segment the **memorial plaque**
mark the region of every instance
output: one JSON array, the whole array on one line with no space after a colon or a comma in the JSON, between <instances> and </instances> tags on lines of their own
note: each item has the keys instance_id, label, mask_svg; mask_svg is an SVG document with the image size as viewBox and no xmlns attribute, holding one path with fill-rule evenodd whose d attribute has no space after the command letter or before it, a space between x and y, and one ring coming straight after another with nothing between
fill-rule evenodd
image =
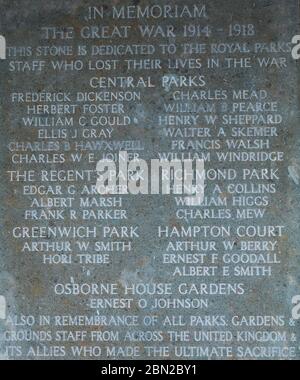
<instances>
[{"instance_id":1,"label":"memorial plaque","mask_svg":"<svg viewBox=\"0 0 300 380\"><path fill-rule=\"evenodd\" d=\"M0 357L4 360L68 360L298 360L300 356L300 241L299 237L300 135L299 81L300 53L299 0L208 0L199 1L115 0L47 0L0 0L1 166Z\"/></svg>"}]
</instances>

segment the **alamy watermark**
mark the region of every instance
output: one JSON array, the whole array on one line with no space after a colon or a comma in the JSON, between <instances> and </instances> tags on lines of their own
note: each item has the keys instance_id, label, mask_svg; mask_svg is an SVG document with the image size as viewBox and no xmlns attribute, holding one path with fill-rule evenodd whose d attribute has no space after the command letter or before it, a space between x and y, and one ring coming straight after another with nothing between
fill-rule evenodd
<instances>
[{"instance_id":1,"label":"alamy watermark","mask_svg":"<svg viewBox=\"0 0 300 380\"><path fill-rule=\"evenodd\" d=\"M6 300L4 296L0 295L0 321L1 319L5 320L6 318Z\"/></svg>"},{"instance_id":2,"label":"alamy watermark","mask_svg":"<svg viewBox=\"0 0 300 380\"><path fill-rule=\"evenodd\" d=\"M294 35L292 39L292 44L295 45L292 49L292 56L294 60L296 60L300 59L300 35Z\"/></svg>"},{"instance_id":3,"label":"alamy watermark","mask_svg":"<svg viewBox=\"0 0 300 380\"><path fill-rule=\"evenodd\" d=\"M292 304L294 305L292 311L292 318L295 320L299 320L300 318L300 295L295 295L292 299Z\"/></svg>"},{"instance_id":4,"label":"alamy watermark","mask_svg":"<svg viewBox=\"0 0 300 380\"><path fill-rule=\"evenodd\" d=\"M178 195L187 195L184 202L188 206L198 206L203 202L204 196L204 185L205 179L204 160L194 160L186 159L182 160L176 159L171 160L163 159L151 159L149 163L145 160L138 158L129 160L127 151L119 151L118 162L108 159L103 159L97 162L97 179L96 188L98 193L102 195L112 194L113 195L138 194L167 195L171 194Z\"/></svg>"},{"instance_id":5,"label":"alamy watermark","mask_svg":"<svg viewBox=\"0 0 300 380\"><path fill-rule=\"evenodd\" d=\"M6 59L6 40L4 36L0 35L0 59L2 60Z\"/></svg>"}]
</instances>

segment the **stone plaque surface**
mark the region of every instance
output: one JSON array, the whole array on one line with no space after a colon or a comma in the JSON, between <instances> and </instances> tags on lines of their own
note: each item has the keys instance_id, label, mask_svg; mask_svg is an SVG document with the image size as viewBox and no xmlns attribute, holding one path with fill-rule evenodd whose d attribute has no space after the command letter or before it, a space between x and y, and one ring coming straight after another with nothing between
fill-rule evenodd
<instances>
[{"instance_id":1,"label":"stone plaque surface","mask_svg":"<svg viewBox=\"0 0 300 380\"><path fill-rule=\"evenodd\" d=\"M0 359L82 359L259 360L300 359L300 289L299 285L300 239L299 71L300 59L299 0L213 0L207 1L91 0L0 0L1 183L0 278ZM190 164L194 169L192 179L186 170Z\"/></svg>"}]
</instances>

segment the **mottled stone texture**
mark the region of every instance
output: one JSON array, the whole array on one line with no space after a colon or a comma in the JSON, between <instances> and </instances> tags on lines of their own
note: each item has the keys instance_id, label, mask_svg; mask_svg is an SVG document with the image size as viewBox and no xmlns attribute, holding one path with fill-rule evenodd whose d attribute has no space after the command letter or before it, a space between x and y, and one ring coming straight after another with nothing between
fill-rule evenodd
<instances>
[{"instance_id":1,"label":"mottled stone texture","mask_svg":"<svg viewBox=\"0 0 300 380\"><path fill-rule=\"evenodd\" d=\"M245 296L211 297L208 309L164 310L139 309L135 298L132 310L99 310L100 315L120 315L126 313L142 317L146 315L157 315L161 321L164 317L181 315L188 319L190 315L224 315L229 318L235 315L285 315L288 341L265 344L282 347L291 345L296 347L296 358L300 358L298 347L300 337L299 322L295 321L290 325L293 295L300 294L299 277L300 259L299 178L300 174L299 135L299 61L294 61L289 53L283 53L287 60L287 67L283 69L272 68L227 69L201 70L207 81L207 89L266 89L273 100L277 100L284 121L278 128L279 136L272 139L273 149L285 152L285 162L269 163L249 162L221 163L214 160L206 164L206 168L279 168L280 174L277 193L271 197L271 203L263 220L187 220L176 220L176 204L173 196L130 196L123 197L128 219L125 224L140 227L140 239L132 239L133 245L131 252L112 253L112 264L103 266L91 265L42 265L42 253L21 253L23 241L14 239L12 233L13 226L53 226L82 224L87 226L124 225L123 221L24 221L24 210L29 208L30 198L23 195L21 183L9 182L7 171L28 169L40 171L44 165L11 165L8 147L9 141L37 141L37 128L25 127L22 122L25 112L25 106L11 103L10 92L42 91L57 92L90 91L89 80L94 74L86 69L79 72L58 72L49 69L38 73L10 73L8 62L15 58L0 61L1 135L0 165L1 173L0 191L1 195L0 239L0 294L6 297L8 315L95 315L96 311L87 307L88 296L55 296L53 289L56 283L74 281L78 283L99 283L116 282L122 288L123 284L171 282L175 285L185 282L195 284L211 281L204 278L173 277L170 268L162 265L161 258L169 239L157 237L157 226L224 225L235 228L241 224L268 225L285 225L284 235L278 239L281 264L274 267L272 277L252 277L230 280L244 283L247 290ZM73 26L77 32L86 23L83 16L87 6L105 4L108 8L112 5L126 4L133 5L161 4L161 1L129 1L47 0L0 0L0 33L6 37L8 46L35 46L48 44L41 37L40 30L41 26ZM254 23L257 29L256 42L289 42L293 36L299 32L299 5L297 0L207 0L208 22L215 26L228 26L229 22ZM157 152L171 152L170 139L166 138L158 125L157 116L163 112L163 103L170 101L171 91L159 87L142 90L142 101L126 105L126 113L137 121L133 126L114 128L113 140L141 140L145 148L140 155L147 159L157 157ZM158 83L162 75L200 75L196 69L189 72L185 69L171 70L165 67L162 71L152 71L132 74L150 76ZM92 169L96 166L85 161L74 164L68 159L64 165L47 165L48 169ZM223 34L214 33L209 39L199 38L196 42L244 42L241 38L231 39ZM153 345L177 346L178 342L169 342L166 333L171 327L158 325L152 329L164 331L164 341ZM0 331L24 328L10 325L0 319ZM115 24L134 25L138 23L144 24L145 20L119 21ZM181 20L161 20L161 25L173 24L180 28ZM139 35L133 33L126 43L141 43ZM142 358L146 358L143 342L124 344L140 346ZM116 75L129 75L124 62ZM68 347L82 343L65 343L68 358L73 358ZM178 45L187 41L179 37L168 41ZM170 2L170 4L194 4L193 0ZM36 343L22 343L25 353L30 345L36 347ZM111 327L94 327L93 330L115 330ZM70 43L75 46L83 42L77 37ZM211 330L227 330L226 326L214 326ZM145 326L126 328L137 330L148 330ZM4 351L7 343L0 341L0 349ZM277 327L265 327L265 331L276 331ZM156 54L164 63L168 57ZM108 346L103 341L91 345ZM239 238L233 235L232 239L239 245ZM184 329L192 331L202 329L189 327ZM80 327L73 327L66 330L80 330ZM207 195L213 188L208 184ZM212 342L204 345L223 345ZM239 253L240 249L234 248L233 253ZM94 75L112 75L98 72ZM244 344L233 342L234 347ZM75 247L73 254L81 252ZM245 42L254 43L249 37ZM74 208L80 208L77 200ZM15 60L32 59L19 57ZM250 348L258 343L249 343ZM228 55L239 57L244 54ZM54 331L64 328L53 327ZM222 282L224 278L213 279ZM108 18L103 23L110 24ZM52 341L51 345L61 345Z\"/></svg>"}]
</instances>

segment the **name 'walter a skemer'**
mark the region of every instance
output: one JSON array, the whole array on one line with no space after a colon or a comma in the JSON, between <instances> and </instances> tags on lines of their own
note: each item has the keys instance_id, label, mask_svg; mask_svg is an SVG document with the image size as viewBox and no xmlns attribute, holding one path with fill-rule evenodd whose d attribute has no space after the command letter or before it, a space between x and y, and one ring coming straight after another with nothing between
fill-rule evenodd
<instances>
[{"instance_id":1,"label":"name 'walter a skemer'","mask_svg":"<svg viewBox=\"0 0 300 380\"><path fill-rule=\"evenodd\" d=\"M104 19L106 16L115 19L153 19L172 18L176 19L183 18L208 18L206 5L200 4L188 5L157 5L141 6L137 5L119 6L112 6L112 8L107 9L103 6L96 7L95 5L87 8L86 20L94 20L98 18Z\"/></svg>"}]
</instances>

